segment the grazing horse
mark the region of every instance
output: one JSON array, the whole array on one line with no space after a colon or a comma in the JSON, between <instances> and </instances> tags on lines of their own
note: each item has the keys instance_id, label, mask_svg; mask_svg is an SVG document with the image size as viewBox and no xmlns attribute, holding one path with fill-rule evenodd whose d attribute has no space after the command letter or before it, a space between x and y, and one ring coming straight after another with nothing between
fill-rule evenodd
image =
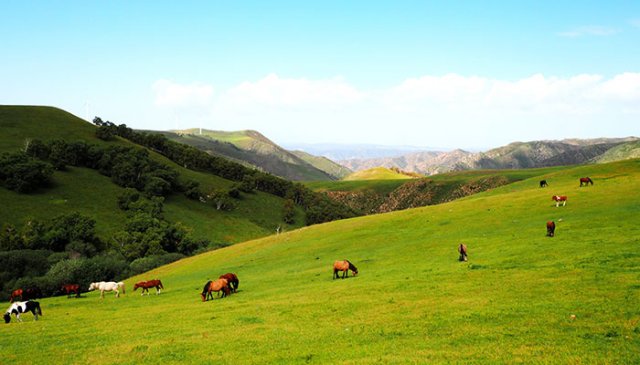
<instances>
[{"instance_id":1,"label":"grazing horse","mask_svg":"<svg viewBox=\"0 0 640 365\"><path fill-rule=\"evenodd\" d=\"M547 231L547 236L549 237L553 237L554 235L555 230L556 226L554 222L555 221L549 221L546 223Z\"/></svg>"},{"instance_id":2,"label":"grazing horse","mask_svg":"<svg viewBox=\"0 0 640 365\"><path fill-rule=\"evenodd\" d=\"M540 188L547 187L548 185L546 180L542 180L539 182Z\"/></svg>"},{"instance_id":3,"label":"grazing horse","mask_svg":"<svg viewBox=\"0 0 640 365\"><path fill-rule=\"evenodd\" d=\"M467 248L466 244L461 243L458 247L458 251L460 255L459 257L459 261L464 262L462 261L466 262L468 260L467 255Z\"/></svg>"},{"instance_id":4,"label":"grazing horse","mask_svg":"<svg viewBox=\"0 0 640 365\"><path fill-rule=\"evenodd\" d=\"M552 195L552 200L556 202L556 207L558 207L561 202L563 207L566 205L567 197L568 196L560 196L554 195L553 197Z\"/></svg>"},{"instance_id":5,"label":"grazing horse","mask_svg":"<svg viewBox=\"0 0 640 365\"><path fill-rule=\"evenodd\" d=\"M341 260L343 261L335 261L333 267L333 279L338 278L338 271L343 271L342 278L343 279L348 276L348 272L350 269L353 273L353 276L356 276L358 274L358 270L350 261L346 260Z\"/></svg>"},{"instance_id":6,"label":"grazing horse","mask_svg":"<svg viewBox=\"0 0 640 365\"><path fill-rule=\"evenodd\" d=\"M88 290L91 291L96 290L100 290L101 294L101 299L104 299L104 291L114 291L116 297L119 297L119 289L122 289L122 293L125 294L125 286L123 282L107 282L101 281L103 282L95 282L91 283Z\"/></svg>"},{"instance_id":7,"label":"grazing horse","mask_svg":"<svg viewBox=\"0 0 640 365\"><path fill-rule=\"evenodd\" d=\"M218 277L221 279L226 279L228 282L230 289L235 293L236 293L239 286L239 280L235 273L227 273Z\"/></svg>"},{"instance_id":8,"label":"grazing horse","mask_svg":"<svg viewBox=\"0 0 640 365\"><path fill-rule=\"evenodd\" d=\"M23 322L19 314L29 311L34 315L35 320L38 320L38 315L42 316L42 313L39 302L35 301L23 301L13 303L5 313L4 316L5 323L9 323L11 320L11 314L15 314L16 318L19 322Z\"/></svg>"},{"instance_id":9,"label":"grazing horse","mask_svg":"<svg viewBox=\"0 0 640 365\"><path fill-rule=\"evenodd\" d=\"M9 301L12 303L16 298L20 297L21 300L26 301L33 299L42 298L42 293L40 289L36 287L32 287L32 288L23 289L21 288L13 291L10 297Z\"/></svg>"},{"instance_id":10,"label":"grazing horse","mask_svg":"<svg viewBox=\"0 0 640 365\"><path fill-rule=\"evenodd\" d=\"M580 183L580 187L584 186L588 186L589 184L593 185L593 181L588 177L583 177L579 179Z\"/></svg>"},{"instance_id":11,"label":"grazing horse","mask_svg":"<svg viewBox=\"0 0 640 365\"><path fill-rule=\"evenodd\" d=\"M78 284L63 284L60 290L66 293L68 298L70 297L72 293L75 293L75 297L78 298L80 297L80 285Z\"/></svg>"},{"instance_id":12,"label":"grazing horse","mask_svg":"<svg viewBox=\"0 0 640 365\"><path fill-rule=\"evenodd\" d=\"M142 292L141 295L145 295L144 294L146 290L147 295L149 295L149 288L151 288L155 287L156 289L156 295L160 295L161 289L164 289L162 282L158 279L153 279L155 280L144 281L136 283L135 283L134 287L134 291L136 291L138 287L142 288Z\"/></svg>"},{"instance_id":13,"label":"grazing horse","mask_svg":"<svg viewBox=\"0 0 640 365\"><path fill-rule=\"evenodd\" d=\"M213 296L212 292L218 292L222 291L222 299L226 296L230 295L230 291L228 281L225 279L219 279L215 281L208 281L205 285L201 294L201 298L203 302L208 300L210 297L213 301Z\"/></svg>"}]
</instances>

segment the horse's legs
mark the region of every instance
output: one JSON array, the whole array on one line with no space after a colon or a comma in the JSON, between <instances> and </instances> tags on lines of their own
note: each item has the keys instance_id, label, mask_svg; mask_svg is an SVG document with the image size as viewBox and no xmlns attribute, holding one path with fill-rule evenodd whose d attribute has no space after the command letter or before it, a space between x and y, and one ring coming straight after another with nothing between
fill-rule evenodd
<instances>
[{"instance_id":1,"label":"horse's legs","mask_svg":"<svg viewBox=\"0 0 640 365\"><path fill-rule=\"evenodd\" d=\"M16 318L19 322L23 322L22 321L20 314L21 313L16 313Z\"/></svg>"},{"instance_id":2,"label":"horse's legs","mask_svg":"<svg viewBox=\"0 0 640 365\"><path fill-rule=\"evenodd\" d=\"M104 290L101 290L101 297L100 295L101 299L104 299Z\"/></svg>"}]
</instances>

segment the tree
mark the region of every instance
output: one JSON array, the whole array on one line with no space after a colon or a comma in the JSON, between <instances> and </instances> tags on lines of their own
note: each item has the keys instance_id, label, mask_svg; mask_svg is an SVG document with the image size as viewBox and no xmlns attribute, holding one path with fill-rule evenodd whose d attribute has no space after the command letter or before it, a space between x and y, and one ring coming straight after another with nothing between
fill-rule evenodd
<instances>
[{"instance_id":1,"label":"tree","mask_svg":"<svg viewBox=\"0 0 640 365\"><path fill-rule=\"evenodd\" d=\"M290 224L294 223L295 209L295 204L292 199L287 199L284 201L283 208L283 221L288 224Z\"/></svg>"},{"instance_id":2,"label":"tree","mask_svg":"<svg viewBox=\"0 0 640 365\"><path fill-rule=\"evenodd\" d=\"M217 210L231 210L233 207L233 203L227 191L223 189L216 189L207 195L207 199L215 206Z\"/></svg>"}]
</instances>

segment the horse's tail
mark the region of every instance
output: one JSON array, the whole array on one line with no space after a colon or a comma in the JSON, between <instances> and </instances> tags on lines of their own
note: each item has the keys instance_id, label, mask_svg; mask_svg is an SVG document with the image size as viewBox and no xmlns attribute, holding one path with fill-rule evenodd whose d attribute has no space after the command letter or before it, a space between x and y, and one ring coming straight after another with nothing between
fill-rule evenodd
<instances>
[{"instance_id":1,"label":"horse's tail","mask_svg":"<svg viewBox=\"0 0 640 365\"><path fill-rule=\"evenodd\" d=\"M39 302L35 301L33 302L35 306L36 313L41 316L43 315L42 312Z\"/></svg>"},{"instance_id":2,"label":"horse's tail","mask_svg":"<svg viewBox=\"0 0 640 365\"><path fill-rule=\"evenodd\" d=\"M118 287L122 288L122 293L125 294L125 286L124 282L118 282Z\"/></svg>"},{"instance_id":3,"label":"horse's tail","mask_svg":"<svg viewBox=\"0 0 640 365\"><path fill-rule=\"evenodd\" d=\"M163 285L161 281L161 280L158 279L158 283L160 288L163 289L164 289Z\"/></svg>"}]
</instances>

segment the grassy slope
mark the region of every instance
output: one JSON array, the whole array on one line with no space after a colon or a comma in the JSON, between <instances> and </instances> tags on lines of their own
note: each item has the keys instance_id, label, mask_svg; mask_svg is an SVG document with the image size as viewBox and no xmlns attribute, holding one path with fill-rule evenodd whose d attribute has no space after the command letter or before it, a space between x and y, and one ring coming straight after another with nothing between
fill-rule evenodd
<instances>
[{"instance_id":1,"label":"grassy slope","mask_svg":"<svg viewBox=\"0 0 640 365\"><path fill-rule=\"evenodd\" d=\"M617 146L609 150L602 155L596 158L596 162L603 163L615 161L632 158L640 158L640 141L632 141Z\"/></svg>"},{"instance_id":2,"label":"grassy slope","mask_svg":"<svg viewBox=\"0 0 640 365\"><path fill-rule=\"evenodd\" d=\"M303 151L290 151L295 155L301 159L322 171L323 171L336 178L341 179L353 172L345 167L323 156L317 156L307 153Z\"/></svg>"},{"instance_id":3,"label":"grassy slope","mask_svg":"<svg viewBox=\"0 0 640 365\"><path fill-rule=\"evenodd\" d=\"M384 167L378 167L369 169L355 172L342 179L346 181L359 180L391 180L408 179L412 179L413 177L407 175L401 174Z\"/></svg>"},{"instance_id":4,"label":"grassy slope","mask_svg":"<svg viewBox=\"0 0 640 365\"><path fill-rule=\"evenodd\" d=\"M82 168L71 168L67 171L54 173L52 188L43 189L35 194L17 194L0 186L0 201L4 205L0 212L0 224L6 222L21 225L30 217L44 219L76 210L97 220L97 230L99 235L106 238L123 227L126 216L117 207L116 199L122 189L96 171ZM165 216L172 221L180 221L191 228L195 237L209 239L214 242L238 242L271 234L280 223L283 200L271 195L258 192L246 195L237 204L237 208L230 212L220 212L211 207L175 194L168 198L165 205ZM102 145L108 144L95 137L95 127L81 119L56 108L44 107L0 106L0 153L20 149L26 138L79 140ZM214 175L188 170L151 151L152 158L177 170L182 177L199 181L203 191L229 187L232 182ZM304 223L303 212L297 211L296 224L286 229L298 227ZM108 143L133 146L129 141L119 140Z\"/></svg>"},{"instance_id":5,"label":"grassy slope","mask_svg":"<svg viewBox=\"0 0 640 365\"><path fill-rule=\"evenodd\" d=\"M241 131L216 131L203 129L200 134L200 129L188 129L169 132L160 132L172 140L190 145L212 154L227 157L242 162L251 166L256 166L267 172L292 180L302 181L325 180L332 180L330 173L301 157L282 148L258 132L249 130ZM218 142L225 142L237 147L236 151Z\"/></svg>"},{"instance_id":6,"label":"grassy slope","mask_svg":"<svg viewBox=\"0 0 640 365\"><path fill-rule=\"evenodd\" d=\"M94 292L81 299L54 298L41 300L45 317L37 323L27 316L23 324L0 325L0 357L11 363L268 363L340 363L345 364L410 363L640 363L640 255L637 251L640 234L640 160L632 160L618 163L577 167L547 172L550 188L538 188L539 176L446 204L330 223L249 242L179 261L127 281L128 289L137 279L161 277L167 289L162 295L145 297L129 292L120 299L109 296L101 301ZM240 292L230 298L203 303L197 297L205 280L231 270L240 276ZM345 258L352 260L361 271L356 279L331 281L331 262ZM457 263L456 245L461 242L468 244L470 262ZM569 195L567 207L556 208L549 197L553 194ZM545 237L545 221L553 219L558 225L554 239ZM578 188L578 177L589 175L596 185Z\"/></svg>"}]
</instances>

